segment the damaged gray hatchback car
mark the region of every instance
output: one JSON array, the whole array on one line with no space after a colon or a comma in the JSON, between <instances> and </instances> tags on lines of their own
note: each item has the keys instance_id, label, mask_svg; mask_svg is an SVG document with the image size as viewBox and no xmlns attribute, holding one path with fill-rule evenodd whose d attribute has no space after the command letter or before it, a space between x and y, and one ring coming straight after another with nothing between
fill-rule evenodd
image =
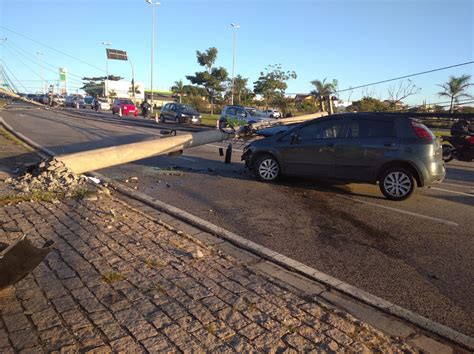
<instances>
[{"instance_id":1,"label":"damaged gray hatchback car","mask_svg":"<svg viewBox=\"0 0 474 354\"><path fill-rule=\"evenodd\" d=\"M412 194L416 186L423 187L444 180L445 171L440 144L430 130L418 121L405 115L372 113L347 113L312 120L267 138L254 141L245 147L242 158L259 180L269 182L277 180L280 175L287 175L334 179L355 182L379 183L380 190L386 198L393 200L404 200Z\"/></svg>"}]
</instances>

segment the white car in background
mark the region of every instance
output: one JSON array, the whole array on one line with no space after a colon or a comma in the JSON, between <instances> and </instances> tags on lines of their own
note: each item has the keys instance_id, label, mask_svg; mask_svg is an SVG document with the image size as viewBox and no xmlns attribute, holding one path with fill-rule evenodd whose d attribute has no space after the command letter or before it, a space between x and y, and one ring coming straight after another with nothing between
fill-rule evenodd
<instances>
[{"instance_id":1,"label":"white car in background","mask_svg":"<svg viewBox=\"0 0 474 354\"><path fill-rule=\"evenodd\" d=\"M111 110L111 106L107 99L105 98L99 98L98 101L99 106L99 110ZM92 102L92 109L95 109L96 98L94 98Z\"/></svg>"},{"instance_id":2,"label":"white car in background","mask_svg":"<svg viewBox=\"0 0 474 354\"><path fill-rule=\"evenodd\" d=\"M267 109L269 110L264 111L265 116L271 118L281 118L282 116L281 112L277 111L279 110L271 109Z\"/></svg>"}]
</instances>

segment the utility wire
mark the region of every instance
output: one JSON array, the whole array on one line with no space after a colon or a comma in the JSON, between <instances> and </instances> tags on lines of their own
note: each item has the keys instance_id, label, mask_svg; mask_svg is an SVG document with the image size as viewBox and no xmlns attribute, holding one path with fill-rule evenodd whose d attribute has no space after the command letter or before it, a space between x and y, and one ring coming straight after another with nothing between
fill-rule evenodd
<instances>
[{"instance_id":1,"label":"utility wire","mask_svg":"<svg viewBox=\"0 0 474 354\"><path fill-rule=\"evenodd\" d=\"M17 35L33 42L43 46L52 50L68 57L75 60L94 68L102 72L105 72L105 70L95 65L89 63L83 60L71 55L64 52L53 47L36 40L28 37L22 34L12 30L4 26L0 25L0 29L1 28Z\"/></svg>"},{"instance_id":2,"label":"utility wire","mask_svg":"<svg viewBox=\"0 0 474 354\"><path fill-rule=\"evenodd\" d=\"M38 61L40 61L52 68L56 70L59 68L58 66L51 64L42 59L41 59L33 54L30 53L10 41L7 44L13 46L18 50L33 58L34 58L35 63ZM82 81L82 77L78 75L76 75L68 71L68 76L73 76L78 78Z\"/></svg>"},{"instance_id":3,"label":"utility wire","mask_svg":"<svg viewBox=\"0 0 474 354\"><path fill-rule=\"evenodd\" d=\"M349 91L357 89L375 85L388 82L395 81L415 76L417 76L448 69L461 66L469 65L474 63L474 61L470 61L468 62L462 63L444 67L425 71L407 75L394 78L375 82L369 84L359 85L361 86L350 87L346 89L334 91L337 93Z\"/></svg>"},{"instance_id":4,"label":"utility wire","mask_svg":"<svg viewBox=\"0 0 474 354\"><path fill-rule=\"evenodd\" d=\"M23 58L34 64L39 66L45 70L53 73L57 75L58 73L58 72L42 65L36 61L33 60L27 57L23 54L13 47L9 46L7 46L7 50L8 49L11 51L15 51L15 53L19 55ZM83 82L76 80L78 79L70 79L70 81L72 81L83 84L81 83Z\"/></svg>"},{"instance_id":5,"label":"utility wire","mask_svg":"<svg viewBox=\"0 0 474 354\"><path fill-rule=\"evenodd\" d=\"M23 84L16 76L13 72L14 71L10 70L4 61L0 59L1 64L2 62L2 67L8 71L21 87L22 87L27 91L25 86Z\"/></svg>"}]
</instances>

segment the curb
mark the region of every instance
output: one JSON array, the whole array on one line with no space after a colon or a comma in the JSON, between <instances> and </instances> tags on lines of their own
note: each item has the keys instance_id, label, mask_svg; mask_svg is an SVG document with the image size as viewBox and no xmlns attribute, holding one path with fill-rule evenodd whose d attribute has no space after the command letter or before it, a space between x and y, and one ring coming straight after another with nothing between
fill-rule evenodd
<instances>
[{"instance_id":1,"label":"curb","mask_svg":"<svg viewBox=\"0 0 474 354\"><path fill-rule=\"evenodd\" d=\"M470 350L474 350L474 338L461 333L444 325L438 323L392 303L366 292L365 291L305 265L297 261L255 243L236 234L180 209L150 197L120 184L96 172L87 173L107 183L117 191L133 199L137 200L211 234L223 239L236 246L293 272L315 281L372 307L382 312L402 319L420 328L464 347ZM9 132L38 150L51 157L57 154L17 132L0 117L0 124Z\"/></svg>"}]
</instances>

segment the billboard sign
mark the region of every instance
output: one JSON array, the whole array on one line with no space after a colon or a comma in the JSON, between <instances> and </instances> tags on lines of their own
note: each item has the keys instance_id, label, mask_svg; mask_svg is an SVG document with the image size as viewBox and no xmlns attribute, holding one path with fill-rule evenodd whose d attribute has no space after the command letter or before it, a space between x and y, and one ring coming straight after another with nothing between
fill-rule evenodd
<instances>
[{"instance_id":1,"label":"billboard sign","mask_svg":"<svg viewBox=\"0 0 474 354\"><path fill-rule=\"evenodd\" d=\"M61 82L65 82L67 78L67 72L66 68L59 68L59 79Z\"/></svg>"},{"instance_id":2,"label":"billboard sign","mask_svg":"<svg viewBox=\"0 0 474 354\"><path fill-rule=\"evenodd\" d=\"M107 56L108 59L117 60L122 60L126 61L128 60L127 53L126 51L113 49L106 48Z\"/></svg>"}]
</instances>

